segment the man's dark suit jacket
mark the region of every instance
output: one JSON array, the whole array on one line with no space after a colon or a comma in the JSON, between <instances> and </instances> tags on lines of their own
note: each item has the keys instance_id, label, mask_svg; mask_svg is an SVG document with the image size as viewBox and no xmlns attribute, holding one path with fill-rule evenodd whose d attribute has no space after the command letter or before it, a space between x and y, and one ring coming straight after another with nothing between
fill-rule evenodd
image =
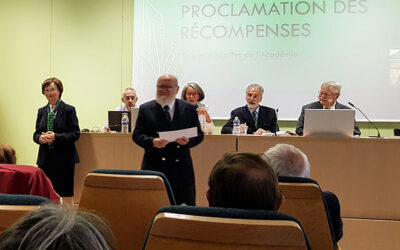
<instances>
[{"instance_id":1,"label":"man's dark suit jacket","mask_svg":"<svg viewBox=\"0 0 400 250\"><path fill-rule=\"evenodd\" d=\"M340 205L339 201L337 197L334 193L327 191L322 191L322 196L325 201L325 202L327 209L328 214L328 218L332 227L332 230L335 238L333 239L336 243L342 238L343 232L343 224L340 213Z\"/></svg>"},{"instance_id":2,"label":"man's dark suit jacket","mask_svg":"<svg viewBox=\"0 0 400 250\"><path fill-rule=\"evenodd\" d=\"M80 130L76 113L75 108L61 101L57 109L56 115L54 120L53 131L55 134L55 140L52 144L52 148L50 149L48 144L40 144L39 138L42 132L47 132L48 105L45 106L39 109L36 122L36 129L33 135L33 140L40 145L38 154L37 163L38 166L44 165L59 166L67 166L79 163L79 157L74 143L80 138Z\"/></svg>"},{"instance_id":3,"label":"man's dark suit jacket","mask_svg":"<svg viewBox=\"0 0 400 250\"><path fill-rule=\"evenodd\" d=\"M253 118L247 106L240 107L236 109L231 112L231 116L227 123L223 127L220 134L232 134L233 124L234 117L238 117L241 123L245 123L248 127L247 134L252 134L260 128L273 132L279 131L279 127L278 127L276 114L274 109L264 106L259 106L258 123L256 128Z\"/></svg>"},{"instance_id":4,"label":"man's dark suit jacket","mask_svg":"<svg viewBox=\"0 0 400 250\"><path fill-rule=\"evenodd\" d=\"M317 101L303 106L302 109L296 128L296 134L299 135L303 135L304 123L305 110L308 109L323 109L323 106L319 103L321 102ZM350 109L350 107L344 105L337 102L336 101L335 108L336 109ZM360 135L361 133L355 121L354 125L354 129L353 134L356 135Z\"/></svg>"},{"instance_id":5,"label":"man's dark suit jacket","mask_svg":"<svg viewBox=\"0 0 400 250\"><path fill-rule=\"evenodd\" d=\"M176 99L174 115L172 121L168 121L161 105L154 100L146 103L140 106L135 129L132 137L133 141L145 150L145 152L142 163L142 169L159 171L165 174L173 189L184 189L188 187L194 188L194 174L191 156L190 155L190 148L196 146L203 140L203 136L195 106L189 103ZM159 132L197 127L198 137L190 138L188 144L184 145L180 145L175 142L171 142L162 148L157 148L153 147L153 139L159 137L158 132ZM181 202L177 198L177 203Z\"/></svg>"}]
</instances>

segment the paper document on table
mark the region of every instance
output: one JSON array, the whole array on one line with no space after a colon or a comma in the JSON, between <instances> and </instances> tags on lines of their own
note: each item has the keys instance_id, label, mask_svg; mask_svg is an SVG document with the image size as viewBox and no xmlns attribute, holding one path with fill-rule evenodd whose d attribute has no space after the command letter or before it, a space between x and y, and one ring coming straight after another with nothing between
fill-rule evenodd
<instances>
[{"instance_id":1,"label":"paper document on table","mask_svg":"<svg viewBox=\"0 0 400 250\"><path fill-rule=\"evenodd\" d=\"M174 141L178 138L185 137L189 138L196 137L198 136L197 127L192 127L192 128L177 130L170 131L158 132L159 133L160 139L168 140L170 142Z\"/></svg>"}]
</instances>

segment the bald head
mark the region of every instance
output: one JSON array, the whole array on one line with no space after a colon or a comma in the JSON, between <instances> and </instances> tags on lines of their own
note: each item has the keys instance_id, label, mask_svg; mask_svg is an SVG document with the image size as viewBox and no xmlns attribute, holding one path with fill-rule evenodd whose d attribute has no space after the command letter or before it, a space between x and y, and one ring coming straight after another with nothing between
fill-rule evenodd
<instances>
[{"instance_id":1,"label":"bald head","mask_svg":"<svg viewBox=\"0 0 400 250\"><path fill-rule=\"evenodd\" d=\"M157 79L157 84L156 101L162 106L171 104L175 99L176 94L177 94L179 89L178 82L177 78L173 75L166 74L161 76Z\"/></svg>"}]
</instances>

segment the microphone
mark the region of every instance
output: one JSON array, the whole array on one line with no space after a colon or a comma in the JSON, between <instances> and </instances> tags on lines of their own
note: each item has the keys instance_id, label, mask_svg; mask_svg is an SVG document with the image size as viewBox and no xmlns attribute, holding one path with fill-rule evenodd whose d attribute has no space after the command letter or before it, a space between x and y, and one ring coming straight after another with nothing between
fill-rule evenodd
<instances>
[{"instance_id":1,"label":"microphone","mask_svg":"<svg viewBox=\"0 0 400 250\"><path fill-rule=\"evenodd\" d=\"M347 103L352 107L355 108L359 111L360 111L362 115L366 118L369 123L374 126L374 127L377 131L377 136L375 137L380 138L381 138L381 136L379 130L375 125L374 123L370 121L370 120L360 109L350 102Z\"/></svg>"},{"instance_id":2,"label":"microphone","mask_svg":"<svg viewBox=\"0 0 400 250\"><path fill-rule=\"evenodd\" d=\"M275 129L275 136L277 136L278 124L278 115L279 109L277 109L275 110L276 114L276 118Z\"/></svg>"}]
</instances>

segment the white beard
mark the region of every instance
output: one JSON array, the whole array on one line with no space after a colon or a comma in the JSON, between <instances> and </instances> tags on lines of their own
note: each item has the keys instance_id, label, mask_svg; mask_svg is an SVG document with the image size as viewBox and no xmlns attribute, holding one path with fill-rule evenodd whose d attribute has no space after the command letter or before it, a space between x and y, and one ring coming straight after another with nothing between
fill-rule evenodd
<instances>
[{"instance_id":1,"label":"white beard","mask_svg":"<svg viewBox=\"0 0 400 250\"><path fill-rule=\"evenodd\" d=\"M157 96L156 94L156 102L162 106L168 105L172 103L175 99L175 96L171 96L167 97L163 96Z\"/></svg>"}]
</instances>

